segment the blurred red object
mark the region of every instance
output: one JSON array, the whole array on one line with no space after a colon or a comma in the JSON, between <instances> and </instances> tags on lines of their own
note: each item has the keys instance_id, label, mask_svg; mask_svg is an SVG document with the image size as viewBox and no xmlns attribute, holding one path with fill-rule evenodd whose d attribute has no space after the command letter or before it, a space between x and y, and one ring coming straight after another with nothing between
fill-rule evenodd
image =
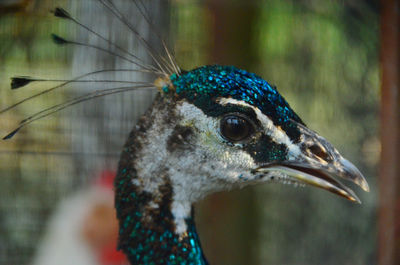
<instances>
[{"instance_id":1,"label":"blurred red object","mask_svg":"<svg viewBox=\"0 0 400 265\"><path fill-rule=\"evenodd\" d=\"M105 170L100 173L100 177L95 179L95 180L94 184L100 187L108 188L108 189L112 190L113 188L113 184L115 177L115 172L107 170Z\"/></svg>"}]
</instances>

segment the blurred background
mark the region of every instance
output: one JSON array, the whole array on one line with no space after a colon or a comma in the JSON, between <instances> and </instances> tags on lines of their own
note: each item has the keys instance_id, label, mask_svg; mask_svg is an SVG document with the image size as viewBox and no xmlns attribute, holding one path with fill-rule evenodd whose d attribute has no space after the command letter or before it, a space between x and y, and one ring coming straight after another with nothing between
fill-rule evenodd
<instances>
[{"instance_id":1,"label":"blurred background","mask_svg":"<svg viewBox=\"0 0 400 265\"><path fill-rule=\"evenodd\" d=\"M378 190L377 183L380 152L379 127L380 82L379 67L379 4L377 0L352 1L278 0L202 0L146 1L147 9L157 31L173 49L179 65L188 70L207 64L233 65L256 73L277 87L280 92L309 127L323 135L363 172L371 187L370 194L355 188L363 204L353 204L329 193L309 187L301 188L278 184L269 184L211 196L196 205L197 223L204 251L211 264L294 264L377 264L378 246ZM109 196L110 189L104 188L104 172L115 172L122 146L135 122L150 104L154 96L154 91L135 91L87 101L38 121L22 129L12 140L0 142L0 264L46 264L42 259L48 245L58 245L50 239L65 229L56 222L76 223L76 239L70 238L71 242L83 242L91 253L74 264L124 264L124 258L109 250L116 238L105 234L100 242L110 242L101 246L91 235L96 232L85 230L85 223L95 220L111 220L107 199L99 206L91 203L93 196ZM66 8L74 17L150 63L149 56L130 31L125 27L97 1L51 0L0 0L0 109L57 84L52 82L38 83L13 91L9 88L10 76L33 76L41 78L69 79L84 73L101 69L132 68L130 64L109 54L82 47L56 46L49 37L51 33L93 44L108 45L71 22L53 17L49 11L58 5ZM15 128L20 120L47 107L101 88L108 88L117 84L70 84L0 115L0 132L2 137ZM160 41L138 12L132 1L114 0L117 5L155 49L162 50ZM149 76L130 72L96 74L93 79L144 80ZM82 202L85 210L68 207L68 202ZM66 222L72 216L82 216Z\"/></svg>"}]
</instances>

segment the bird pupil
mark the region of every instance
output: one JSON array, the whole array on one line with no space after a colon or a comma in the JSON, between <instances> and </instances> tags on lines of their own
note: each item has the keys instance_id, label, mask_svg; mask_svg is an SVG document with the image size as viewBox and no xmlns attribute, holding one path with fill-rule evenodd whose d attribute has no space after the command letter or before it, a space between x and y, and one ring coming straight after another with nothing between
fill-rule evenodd
<instances>
[{"instance_id":1,"label":"bird pupil","mask_svg":"<svg viewBox=\"0 0 400 265\"><path fill-rule=\"evenodd\" d=\"M238 141L243 140L249 136L250 132L250 126L249 122L245 119L241 117L235 116L227 116L222 120L221 127L221 134L227 139L231 141Z\"/></svg>"}]
</instances>

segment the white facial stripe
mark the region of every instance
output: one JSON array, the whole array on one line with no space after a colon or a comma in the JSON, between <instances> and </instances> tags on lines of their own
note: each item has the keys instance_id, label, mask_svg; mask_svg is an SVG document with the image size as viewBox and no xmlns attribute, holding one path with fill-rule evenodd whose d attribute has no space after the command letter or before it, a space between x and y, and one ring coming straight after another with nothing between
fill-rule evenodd
<instances>
[{"instance_id":1,"label":"white facial stripe","mask_svg":"<svg viewBox=\"0 0 400 265\"><path fill-rule=\"evenodd\" d=\"M182 203L181 201L177 201L174 197L174 200L171 206L171 210L174 217L175 227L176 228L175 233L179 235L181 235L185 232L187 231L187 227L185 219L189 218L190 216L191 208L191 204L186 202Z\"/></svg>"},{"instance_id":2,"label":"white facial stripe","mask_svg":"<svg viewBox=\"0 0 400 265\"><path fill-rule=\"evenodd\" d=\"M217 102L218 103L224 106L229 104L238 105L254 109L255 108L251 105L243 101L234 99L232 98L225 98L221 97L216 100Z\"/></svg>"},{"instance_id":3,"label":"white facial stripe","mask_svg":"<svg viewBox=\"0 0 400 265\"><path fill-rule=\"evenodd\" d=\"M256 114L257 118L265 129L265 133L271 137L273 141L279 144L283 144L287 146L289 151L289 159L293 158L301 154L300 148L292 142L286 133L281 129L276 127L271 119L265 115L257 108L243 101L230 98L219 98L216 102L224 106L228 104L238 105L253 109Z\"/></svg>"},{"instance_id":4,"label":"white facial stripe","mask_svg":"<svg viewBox=\"0 0 400 265\"><path fill-rule=\"evenodd\" d=\"M192 104L184 102L177 108L177 114L182 117L182 125L191 125L191 123L195 123L195 128L202 132L199 140L202 145L208 145L209 150L225 162L228 162L232 164L239 164L244 165L245 163L247 168L255 167L254 161L248 153L237 149L232 150L232 148L225 145L219 146L218 143L222 143L223 139L219 133L219 118L210 117L203 113L203 111Z\"/></svg>"}]
</instances>

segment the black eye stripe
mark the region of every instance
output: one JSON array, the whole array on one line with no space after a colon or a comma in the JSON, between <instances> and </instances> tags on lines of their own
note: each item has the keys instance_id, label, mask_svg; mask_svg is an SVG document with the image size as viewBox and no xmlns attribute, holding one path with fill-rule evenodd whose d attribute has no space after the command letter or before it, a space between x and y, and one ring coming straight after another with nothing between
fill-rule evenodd
<instances>
[{"instance_id":1,"label":"black eye stripe","mask_svg":"<svg viewBox=\"0 0 400 265\"><path fill-rule=\"evenodd\" d=\"M279 144L274 141L270 136L266 135L262 135L257 141L253 141L246 145L242 148L253 158L256 163L262 163L266 161L273 162L277 162L282 161L286 158L288 151L287 146L283 144Z\"/></svg>"}]
</instances>

